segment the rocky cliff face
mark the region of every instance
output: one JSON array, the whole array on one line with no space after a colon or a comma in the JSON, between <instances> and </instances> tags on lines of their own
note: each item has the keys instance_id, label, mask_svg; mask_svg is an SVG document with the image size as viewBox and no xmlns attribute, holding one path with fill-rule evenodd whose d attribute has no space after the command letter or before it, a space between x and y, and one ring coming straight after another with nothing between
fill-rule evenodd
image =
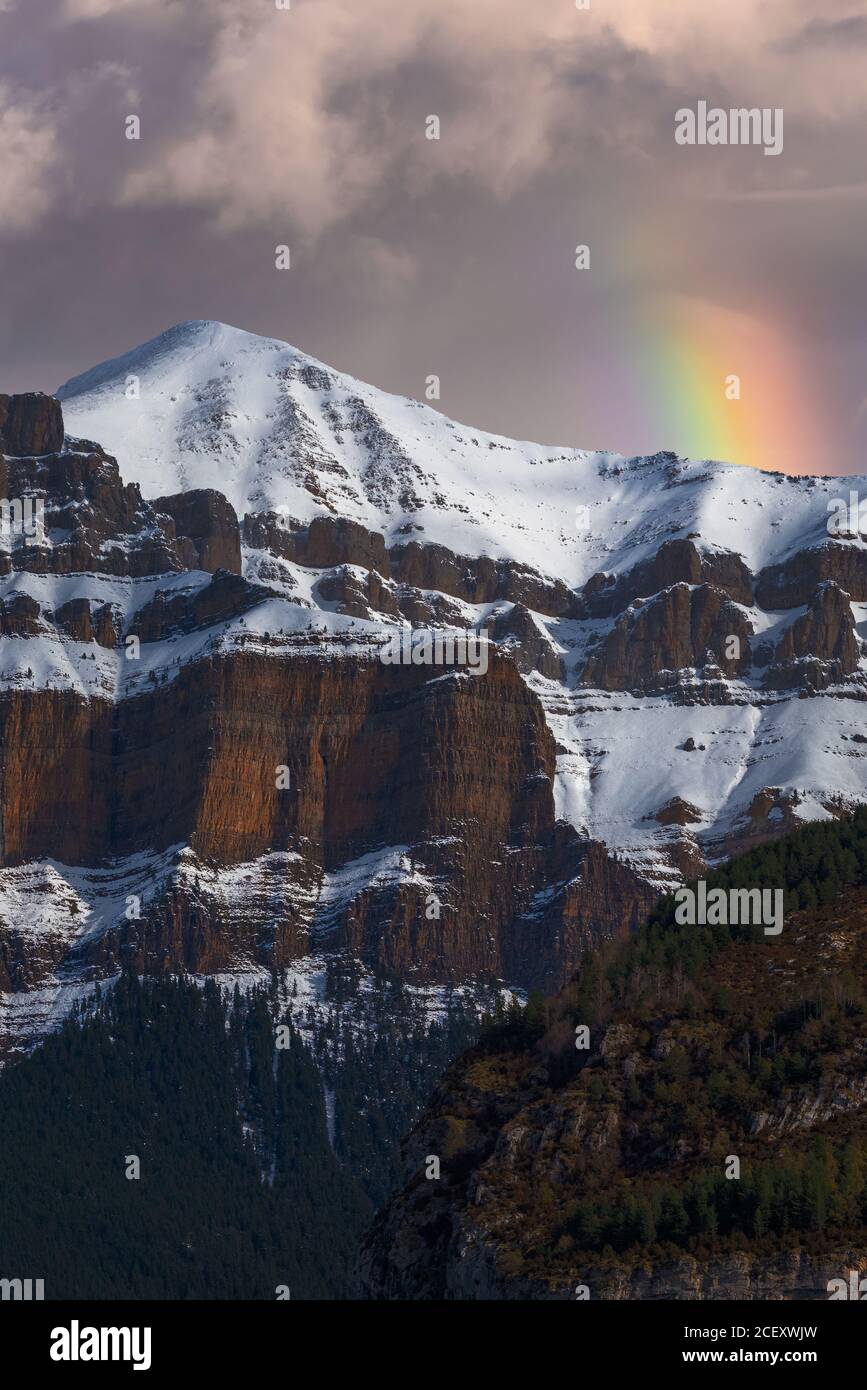
<instances>
[{"instance_id":1,"label":"rocky cliff face","mask_svg":"<svg viewBox=\"0 0 867 1390\"><path fill-rule=\"evenodd\" d=\"M810 603L818 586L831 580L858 602L867 601L867 550L859 542L827 540L821 544L798 550L783 562L763 569L756 579L756 601L766 609L789 609Z\"/></svg>"},{"instance_id":2,"label":"rocky cliff face","mask_svg":"<svg viewBox=\"0 0 867 1390\"><path fill-rule=\"evenodd\" d=\"M742 558L736 553L721 551L701 552L692 538L664 542L653 556L619 576L598 572L590 577L584 587L579 609L589 617L607 617L619 613L637 598L648 598L677 584L696 586L708 584L725 593L736 603L749 607L753 602L753 578Z\"/></svg>"},{"instance_id":3,"label":"rocky cliff face","mask_svg":"<svg viewBox=\"0 0 867 1390\"><path fill-rule=\"evenodd\" d=\"M17 456L38 456L62 451L64 439L62 411L56 398L41 393L29 393L20 395L0 395L0 450L5 454Z\"/></svg>"},{"instance_id":4,"label":"rocky cliff face","mask_svg":"<svg viewBox=\"0 0 867 1390\"><path fill-rule=\"evenodd\" d=\"M281 658L240 648L234 654L189 664L171 682L114 705L61 692L16 692L0 697L3 802L2 863L7 871L51 858L68 865L95 866L132 862L145 846L155 866L166 855L173 865L150 890L140 916L129 922L122 912L91 929L87 907L72 941L77 964L132 957L144 968L231 969L242 961L278 966L310 953L324 935L333 948L347 947L367 964L432 983L488 975L555 988L589 935L615 933L650 900L640 878L555 825L551 785L555 750L540 707L510 662L496 657L485 675L446 677L415 667L387 667L374 657L324 660L314 652L291 651ZM245 902L235 902L231 921L205 879L196 883L196 865L246 874L257 887L267 860L279 862L282 881L265 889L265 923L245 924ZM43 956L28 970L19 949L16 969L7 971L6 987L40 986L63 957ZM542 913L534 909L556 878L560 897ZM394 847L389 871L379 876L382 847ZM4 928L7 939L19 939L19 926L10 915ZM182 873L177 847L187 846Z\"/></svg>"},{"instance_id":5,"label":"rocky cliff face","mask_svg":"<svg viewBox=\"0 0 867 1390\"><path fill-rule=\"evenodd\" d=\"M213 573L221 569L237 574L241 574L241 549L238 519L232 507L222 495L212 489L199 489L155 499L152 506L158 515L170 517L174 535L192 541L195 559L190 567Z\"/></svg>"},{"instance_id":6,"label":"rocky cliff face","mask_svg":"<svg viewBox=\"0 0 867 1390\"><path fill-rule=\"evenodd\" d=\"M774 665L765 676L765 684L777 688L804 683L798 666L810 673L813 686L821 689L840 681L858 669L861 652L853 618L850 598L833 579L819 584L806 611L785 631L774 652Z\"/></svg>"},{"instance_id":7,"label":"rocky cliff face","mask_svg":"<svg viewBox=\"0 0 867 1390\"><path fill-rule=\"evenodd\" d=\"M598 651L592 648L581 677L586 685L607 690L662 688L677 671L712 666L730 676L737 675L748 663L749 640L753 630L741 608L729 599L724 591L709 585L678 584L631 608L619 618Z\"/></svg>"},{"instance_id":8,"label":"rocky cliff face","mask_svg":"<svg viewBox=\"0 0 867 1390\"><path fill-rule=\"evenodd\" d=\"M37 394L0 397L0 493L7 509L2 519L0 567L5 574L14 569L50 574L101 573L138 577L191 568L240 570L239 526L233 510L220 493L204 490L178 498L158 498L159 507L144 502L137 484L123 484L116 461L90 441L71 440L65 448L62 412L56 399Z\"/></svg>"}]
</instances>

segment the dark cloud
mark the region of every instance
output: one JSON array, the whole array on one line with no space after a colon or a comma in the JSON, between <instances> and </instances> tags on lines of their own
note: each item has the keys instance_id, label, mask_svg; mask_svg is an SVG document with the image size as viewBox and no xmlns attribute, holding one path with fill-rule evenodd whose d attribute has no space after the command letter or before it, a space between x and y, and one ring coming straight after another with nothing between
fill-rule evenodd
<instances>
[{"instance_id":1,"label":"dark cloud","mask_svg":"<svg viewBox=\"0 0 867 1390\"><path fill-rule=\"evenodd\" d=\"M812 19L795 34L781 41L779 51L786 53L812 54L819 47L832 47L855 45L863 45L867 40L867 18L862 14L853 14L843 18L830 20L820 19Z\"/></svg>"},{"instance_id":2,"label":"dark cloud","mask_svg":"<svg viewBox=\"0 0 867 1390\"><path fill-rule=\"evenodd\" d=\"M293 0L290 12L229 0L194 6L162 0L47 0L0 12L0 132L5 184L0 210L0 272L3 282L0 359L4 389L45 388L186 318L216 318L294 342L317 357L389 389L420 396L428 373L441 376L445 412L517 436L636 451L675 446L710 452L723 446L688 431L691 385L684 379L680 407L675 366L661 384L667 301L708 305L708 336L753 317L782 359L795 341L836 472L857 469L866 313L864 97L855 38L866 19L852 10L805 22L791 40L793 6L726 0L696 8L671 0L578 10L514 0L440 0L434 9L418 0ZM702 97L715 104L784 106L785 152L773 160L754 148L692 149L674 145L674 112ZM292 271L274 270L274 247L286 241L292 247ZM574 268L576 244L591 245L591 271ZM142 140L124 139L124 119L141 115ZM441 117L441 140L424 140L425 118ZM823 31L811 48L805 37L817 24ZM725 352L739 356L736 331Z\"/></svg>"}]
</instances>

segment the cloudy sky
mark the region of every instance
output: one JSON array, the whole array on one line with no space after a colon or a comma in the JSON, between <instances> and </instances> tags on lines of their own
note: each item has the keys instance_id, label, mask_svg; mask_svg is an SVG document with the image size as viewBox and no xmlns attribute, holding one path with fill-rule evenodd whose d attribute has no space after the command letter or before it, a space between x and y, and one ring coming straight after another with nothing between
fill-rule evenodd
<instances>
[{"instance_id":1,"label":"cloudy sky","mask_svg":"<svg viewBox=\"0 0 867 1390\"><path fill-rule=\"evenodd\" d=\"M430 373L442 379L440 409L459 419L513 436L635 453L665 449L797 472L867 472L867 274L867 2L848 0L591 0L587 10L568 0L340 0L220 0L0 0L0 390L46 389L186 318L213 318L288 340L318 358L384 388L421 398ZM675 111L703 100L711 107L782 108L784 151L772 158L755 146L681 146L675 142ZM291 270L275 269L275 246L291 247ZM577 245L590 246L589 269L575 268ZM141 139L125 138L128 116L140 118ZM426 139L429 116L439 117L440 139Z\"/></svg>"}]
</instances>

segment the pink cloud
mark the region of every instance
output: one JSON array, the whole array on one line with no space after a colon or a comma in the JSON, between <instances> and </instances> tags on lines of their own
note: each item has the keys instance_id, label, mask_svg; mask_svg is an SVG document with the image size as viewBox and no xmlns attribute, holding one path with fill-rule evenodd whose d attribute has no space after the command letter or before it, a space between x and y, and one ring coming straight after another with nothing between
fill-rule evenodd
<instances>
[{"instance_id":1,"label":"pink cloud","mask_svg":"<svg viewBox=\"0 0 867 1390\"><path fill-rule=\"evenodd\" d=\"M32 96L13 93L7 85L0 84L0 147L3 151L3 197L0 201L0 233L20 232L38 223L51 206L54 198L54 181L60 156L60 147L56 122Z\"/></svg>"}]
</instances>

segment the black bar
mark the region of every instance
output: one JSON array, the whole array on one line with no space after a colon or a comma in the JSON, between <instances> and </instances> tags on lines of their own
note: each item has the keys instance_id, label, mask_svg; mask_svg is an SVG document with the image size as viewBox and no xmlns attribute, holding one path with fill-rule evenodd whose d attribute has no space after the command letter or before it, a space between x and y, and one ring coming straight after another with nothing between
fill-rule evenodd
<instances>
[{"instance_id":1,"label":"black bar","mask_svg":"<svg viewBox=\"0 0 867 1390\"><path fill-rule=\"evenodd\" d=\"M162 1384L163 1377L214 1371L223 1383L234 1375L288 1385L316 1370L331 1379L344 1356L352 1374L382 1370L428 1376L439 1364L454 1369L459 1344L489 1368L502 1359L507 1373L512 1355L529 1356L539 1367L560 1363L577 1375L603 1368L612 1379L625 1372L652 1376L717 1368L775 1373L795 1368L827 1374L858 1367L863 1350L866 1316L835 1302L540 1302L438 1303L304 1302L291 1300L264 1302L169 1302L0 1303L0 1333L7 1356L13 1347L24 1371L46 1372L62 1381L72 1375L150 1375ZM129 1341L118 1338L117 1348L150 1363L134 1373L132 1360L54 1360L50 1349L85 1351L98 1344L88 1329L129 1329Z\"/></svg>"}]
</instances>

